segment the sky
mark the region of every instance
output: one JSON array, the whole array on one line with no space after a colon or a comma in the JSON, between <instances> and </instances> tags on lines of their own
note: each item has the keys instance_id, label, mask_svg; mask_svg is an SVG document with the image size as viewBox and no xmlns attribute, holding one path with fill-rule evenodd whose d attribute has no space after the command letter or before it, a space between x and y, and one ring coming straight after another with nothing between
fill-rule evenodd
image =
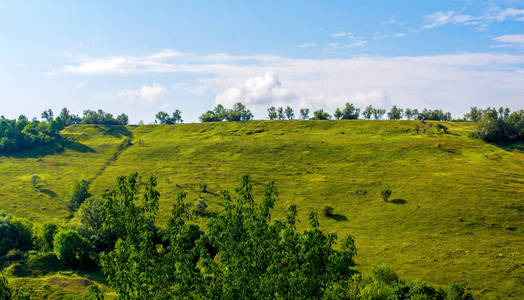
<instances>
[{"instance_id":1,"label":"sky","mask_svg":"<svg viewBox=\"0 0 524 300\"><path fill-rule=\"evenodd\" d=\"M332 111L348 102L362 108L368 105L389 109L392 105L414 108L444 109L459 118L472 107L505 106L513 110L524 108L524 1L421 1L417 0L395 1L198 1L5 1L0 1L0 114L11 119L23 114L31 118L50 108L57 113L63 107L80 116L85 109L103 109L114 114L127 113L131 123L151 123L159 110L170 112L179 109L185 122L198 122L198 116L220 103L227 107L242 101L254 114L256 119L265 119L267 106L292 106L295 110L306 108Z\"/></svg>"}]
</instances>

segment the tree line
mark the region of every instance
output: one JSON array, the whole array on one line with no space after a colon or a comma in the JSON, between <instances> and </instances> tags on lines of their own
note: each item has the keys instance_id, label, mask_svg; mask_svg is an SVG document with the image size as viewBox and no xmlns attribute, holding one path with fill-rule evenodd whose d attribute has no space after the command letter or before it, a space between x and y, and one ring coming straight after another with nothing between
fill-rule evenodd
<instances>
[{"instance_id":1,"label":"tree line","mask_svg":"<svg viewBox=\"0 0 524 300\"><path fill-rule=\"evenodd\" d=\"M51 109L44 111L41 115L42 121L33 118L30 122L26 116L21 115L16 119L7 119L3 116L0 117L0 153L11 153L35 147L41 145L53 144L60 139L59 131L70 125L77 124L93 124L116 125L128 125L128 116L123 113L114 118L112 114L100 110L85 110L82 117L70 113L67 108L63 108L59 115L55 117Z\"/></svg>"},{"instance_id":2,"label":"tree line","mask_svg":"<svg viewBox=\"0 0 524 300\"><path fill-rule=\"evenodd\" d=\"M336 234L320 231L318 212L308 213L309 228L303 231L296 229L298 209L295 205L290 205L284 220L273 220L272 211L278 198L278 192L274 182L269 181L261 198L256 200L253 190L253 184L249 176L243 176L235 192L221 191L223 210L207 215L209 219L203 228L195 224L193 213L184 193L178 194L166 227L156 226L160 193L156 190L157 180L153 175L145 182L136 174L117 177L116 188L107 191L100 197L85 198L77 213L80 225L63 227L47 222L36 232L31 223L0 213L0 256L12 265L7 268L16 276L30 276L36 272L45 273L69 268L91 271L102 271L109 286L123 299L177 299L181 298L216 299L267 299L271 298L306 299L471 299L471 295L459 284L451 283L446 290L420 282L403 280L388 266L379 264L372 268L370 274L362 274L355 269L354 258L357 254L354 238L348 235L339 240ZM5 279L0 276L0 299L11 299L13 293ZM99 289L91 287L92 295L95 299L103 298ZM52 270L41 270L44 265Z\"/></svg>"}]
</instances>

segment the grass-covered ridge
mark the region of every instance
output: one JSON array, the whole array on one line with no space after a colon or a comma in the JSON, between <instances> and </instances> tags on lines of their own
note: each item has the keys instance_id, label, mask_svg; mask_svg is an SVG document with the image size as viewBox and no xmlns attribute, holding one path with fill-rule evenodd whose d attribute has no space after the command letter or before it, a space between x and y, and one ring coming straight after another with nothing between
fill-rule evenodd
<instances>
[{"instance_id":1,"label":"grass-covered ridge","mask_svg":"<svg viewBox=\"0 0 524 300\"><path fill-rule=\"evenodd\" d=\"M0 182L4 183L0 195L0 210L39 222L51 219L65 223L75 221L65 198L74 180L85 179L91 182L90 193L96 195L113 186L115 176L138 171L144 178L153 173L159 178L158 187L161 195L159 215L161 222L166 222L177 192L186 191L190 202L196 201L201 184L207 184L208 193L201 194L213 212L221 209L218 191L233 188L242 174L250 174L259 195L268 179L274 179L279 192L274 218L284 218L286 209L291 203L299 207L299 228L307 226L306 216L309 209L320 212L325 205L333 206L335 217L321 219L321 229L343 235L351 233L355 238L359 254L355 259L359 270L367 271L373 263L389 263L403 278L418 279L437 284L458 281L473 289L477 295L523 297L524 223L524 155L518 144L512 148L502 148L470 137L474 125L470 123L445 123L450 134L436 131L436 122L343 120L339 121L260 121L127 127L82 125L70 126L60 133L76 142L57 151L45 147L0 158ZM381 200L380 191L386 184L393 192L390 202ZM30 178L35 174L42 180L33 185Z\"/></svg>"}]
</instances>

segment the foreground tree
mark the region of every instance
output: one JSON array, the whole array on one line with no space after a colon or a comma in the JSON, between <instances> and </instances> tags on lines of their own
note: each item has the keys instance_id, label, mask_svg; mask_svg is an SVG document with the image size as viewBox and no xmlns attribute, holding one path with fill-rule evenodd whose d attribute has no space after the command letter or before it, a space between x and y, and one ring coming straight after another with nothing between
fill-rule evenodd
<instances>
[{"instance_id":1,"label":"foreground tree","mask_svg":"<svg viewBox=\"0 0 524 300\"><path fill-rule=\"evenodd\" d=\"M263 199L257 203L254 198L252 182L248 176L244 176L234 195L226 191L222 191L224 211L210 217L205 233L196 226L190 223L191 215L184 200L185 194L179 194L166 230L155 227L159 195L156 189L156 178L152 176L146 185L144 194L140 198L136 173L128 177L118 177L118 189L104 193L104 225L119 233L120 238L112 251L101 255L102 270L106 274L108 284L123 298L157 299L174 298L237 299L253 298L262 299L273 298L277 295L283 298L320 298L331 283L343 280L349 280L354 271L352 267L356 250L353 238L349 235L341 241L341 250L332 249L337 237L333 234L325 234L319 230L318 215L310 213L310 229L303 232L295 230L297 208L290 205L286 221L272 221L271 214L278 193L272 181L267 185Z\"/></svg>"}]
</instances>

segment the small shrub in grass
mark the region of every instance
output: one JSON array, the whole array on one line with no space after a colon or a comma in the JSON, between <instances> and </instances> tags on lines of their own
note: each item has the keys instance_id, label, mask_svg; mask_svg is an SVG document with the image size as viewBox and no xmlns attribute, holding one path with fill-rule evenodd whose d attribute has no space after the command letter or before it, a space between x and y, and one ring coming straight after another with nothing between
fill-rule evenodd
<instances>
[{"instance_id":1,"label":"small shrub in grass","mask_svg":"<svg viewBox=\"0 0 524 300\"><path fill-rule=\"evenodd\" d=\"M451 300L473 300L473 299L472 295L465 290L460 284L453 282L448 285L446 299Z\"/></svg>"},{"instance_id":2,"label":"small shrub in grass","mask_svg":"<svg viewBox=\"0 0 524 300\"><path fill-rule=\"evenodd\" d=\"M85 180L81 179L83 180L76 181L74 182L71 196L70 203L71 208L76 210L90 195L88 191L89 186L89 182Z\"/></svg>"},{"instance_id":3,"label":"small shrub in grass","mask_svg":"<svg viewBox=\"0 0 524 300\"><path fill-rule=\"evenodd\" d=\"M391 267L385 264L380 264L378 265L374 265L371 269L371 278L376 281L379 281L385 283L389 285L393 284L399 280L398 276Z\"/></svg>"},{"instance_id":4,"label":"small shrub in grass","mask_svg":"<svg viewBox=\"0 0 524 300\"><path fill-rule=\"evenodd\" d=\"M383 187L381 191L381 195L383 199L383 200L387 202L390 197L392 193L391 189L388 187Z\"/></svg>"},{"instance_id":5,"label":"small shrub in grass","mask_svg":"<svg viewBox=\"0 0 524 300\"><path fill-rule=\"evenodd\" d=\"M36 186L37 188L40 182L41 182L41 178L37 175L32 175L31 178L31 182L32 186L36 188Z\"/></svg>"},{"instance_id":6,"label":"small shrub in grass","mask_svg":"<svg viewBox=\"0 0 524 300\"><path fill-rule=\"evenodd\" d=\"M207 204L203 198L200 198L196 201L195 206L195 210L197 214L204 215L208 206Z\"/></svg>"},{"instance_id":7,"label":"small shrub in grass","mask_svg":"<svg viewBox=\"0 0 524 300\"><path fill-rule=\"evenodd\" d=\"M334 213L334 208L330 206L324 206L322 210L322 215L325 217L332 217Z\"/></svg>"},{"instance_id":8,"label":"small shrub in grass","mask_svg":"<svg viewBox=\"0 0 524 300\"><path fill-rule=\"evenodd\" d=\"M200 183L200 192L203 193L207 193L207 185L206 183L202 183L201 185Z\"/></svg>"}]
</instances>

